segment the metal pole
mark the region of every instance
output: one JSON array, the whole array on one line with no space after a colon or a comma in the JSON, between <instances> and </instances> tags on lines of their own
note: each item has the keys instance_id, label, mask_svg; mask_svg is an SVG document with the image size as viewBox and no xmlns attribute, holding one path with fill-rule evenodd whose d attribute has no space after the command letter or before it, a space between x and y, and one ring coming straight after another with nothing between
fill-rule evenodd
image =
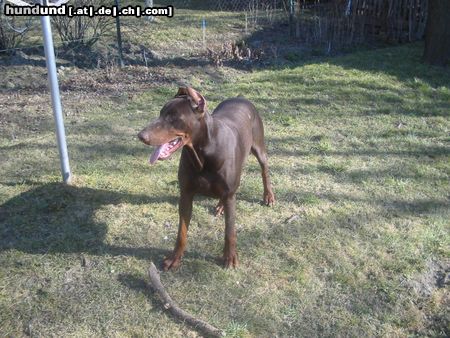
<instances>
[{"instance_id":1,"label":"metal pole","mask_svg":"<svg viewBox=\"0 0 450 338\"><path fill-rule=\"evenodd\" d=\"M294 32L294 0L290 0L289 3L290 6L289 11L289 22L290 36L293 36Z\"/></svg>"},{"instance_id":2,"label":"metal pole","mask_svg":"<svg viewBox=\"0 0 450 338\"><path fill-rule=\"evenodd\" d=\"M120 17L118 14L115 19L116 19L116 25L117 37L119 56L119 64L121 68L124 67L123 57L122 44L121 34L120 21ZM117 8L117 11L119 11L120 7L119 0L115 0L115 4Z\"/></svg>"},{"instance_id":3,"label":"metal pole","mask_svg":"<svg viewBox=\"0 0 450 338\"><path fill-rule=\"evenodd\" d=\"M203 44L203 49L206 49L206 21L204 17L202 20L202 28Z\"/></svg>"},{"instance_id":4,"label":"metal pole","mask_svg":"<svg viewBox=\"0 0 450 338\"><path fill-rule=\"evenodd\" d=\"M245 33L247 36L248 32L248 15L246 10L245 15Z\"/></svg>"},{"instance_id":5,"label":"metal pole","mask_svg":"<svg viewBox=\"0 0 450 338\"><path fill-rule=\"evenodd\" d=\"M55 122L58 147L61 165L61 171L64 183L70 184L71 176L65 133L62 113L62 109L59 90L56 67L54 49L49 16L41 16L40 18L41 22L44 42L44 46L49 84L51 92L52 105ZM47 5L47 1L44 0L44 5Z\"/></svg>"}]
</instances>

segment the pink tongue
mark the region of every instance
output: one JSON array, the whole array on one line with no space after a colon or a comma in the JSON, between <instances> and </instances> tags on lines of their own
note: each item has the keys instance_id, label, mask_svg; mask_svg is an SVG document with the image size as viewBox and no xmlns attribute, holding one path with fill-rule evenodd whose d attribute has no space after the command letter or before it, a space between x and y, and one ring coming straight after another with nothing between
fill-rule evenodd
<instances>
[{"instance_id":1,"label":"pink tongue","mask_svg":"<svg viewBox=\"0 0 450 338\"><path fill-rule=\"evenodd\" d=\"M150 161L150 164L154 164L158 159L163 149L164 145L160 145L162 146L158 146L152 154L149 161Z\"/></svg>"}]
</instances>

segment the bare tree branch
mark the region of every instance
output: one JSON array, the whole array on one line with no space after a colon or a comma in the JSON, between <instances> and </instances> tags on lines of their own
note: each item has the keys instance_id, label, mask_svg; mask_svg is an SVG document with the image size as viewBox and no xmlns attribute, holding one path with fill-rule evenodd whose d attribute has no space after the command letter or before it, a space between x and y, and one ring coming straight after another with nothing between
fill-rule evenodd
<instances>
[{"instance_id":1,"label":"bare tree branch","mask_svg":"<svg viewBox=\"0 0 450 338\"><path fill-rule=\"evenodd\" d=\"M164 304L164 308L170 311L174 316L183 321L187 323L196 329L209 336L216 337L220 337L224 336L224 332L205 322L201 320L194 317L182 309L174 302L166 291L160 280L159 272L153 262L151 262L148 272L152 286L158 294L162 300Z\"/></svg>"}]
</instances>

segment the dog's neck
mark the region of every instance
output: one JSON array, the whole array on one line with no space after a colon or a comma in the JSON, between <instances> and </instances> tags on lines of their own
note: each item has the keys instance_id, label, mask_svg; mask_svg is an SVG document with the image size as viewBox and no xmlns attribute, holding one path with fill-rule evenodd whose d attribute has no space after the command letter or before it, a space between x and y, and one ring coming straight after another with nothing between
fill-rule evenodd
<instances>
[{"instance_id":1,"label":"dog's neck","mask_svg":"<svg viewBox=\"0 0 450 338\"><path fill-rule=\"evenodd\" d=\"M205 160L204 151L205 146L207 146L211 139L211 134L213 126L213 119L211 115L206 111L203 116L199 121L200 125L199 129L193 137L192 142L188 147L192 162L196 168L199 172L203 170Z\"/></svg>"}]
</instances>

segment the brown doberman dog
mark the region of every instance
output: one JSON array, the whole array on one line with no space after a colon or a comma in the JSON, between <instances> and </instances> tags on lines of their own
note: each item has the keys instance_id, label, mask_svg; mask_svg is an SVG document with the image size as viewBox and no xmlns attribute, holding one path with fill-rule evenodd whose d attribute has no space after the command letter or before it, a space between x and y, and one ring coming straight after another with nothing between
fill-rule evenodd
<instances>
[{"instance_id":1,"label":"brown doberman dog","mask_svg":"<svg viewBox=\"0 0 450 338\"><path fill-rule=\"evenodd\" d=\"M207 113L206 100L200 93L189 87L181 87L175 97L163 106L159 117L138 134L139 139L147 145L157 146L149 160L151 164L168 158L178 149L182 148L178 174L180 191L179 208L179 228L175 248L171 255L163 260L164 271L179 266L186 246L188 229L191 217L193 197L197 194L218 198L219 202L216 208L216 215L225 213L225 243L223 257L225 267L236 267L238 263L236 248L235 214L236 200L235 195L239 185L242 170L249 153L254 153L261 167L264 190L263 200L266 205L273 205L275 199L269 177L268 160L264 140L264 133L262 121L253 104L243 97L228 99L219 104L212 114Z\"/></svg>"}]
</instances>

